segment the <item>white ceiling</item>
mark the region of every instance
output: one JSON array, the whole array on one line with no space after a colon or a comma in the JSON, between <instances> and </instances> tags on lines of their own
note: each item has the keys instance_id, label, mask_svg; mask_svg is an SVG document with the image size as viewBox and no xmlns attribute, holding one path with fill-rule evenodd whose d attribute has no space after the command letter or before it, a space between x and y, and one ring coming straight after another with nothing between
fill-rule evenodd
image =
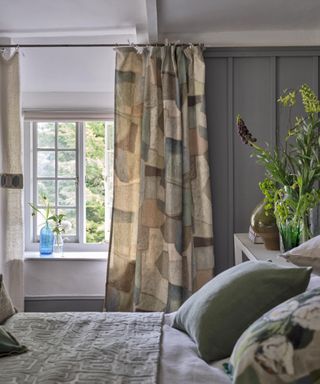
<instances>
[{"instance_id":1,"label":"white ceiling","mask_svg":"<svg viewBox=\"0 0 320 384\"><path fill-rule=\"evenodd\" d=\"M159 26L161 32L173 34L214 32L229 31L284 30L307 29L320 29L320 4L319 0L196 0L159 0L159 17L160 21Z\"/></svg>"},{"instance_id":2,"label":"white ceiling","mask_svg":"<svg viewBox=\"0 0 320 384\"><path fill-rule=\"evenodd\" d=\"M110 43L145 42L165 39L189 42L202 42L208 45L221 46L282 45L320 45L320 0L0 0L0 39L9 38L14 43ZM114 51L109 48L66 48L28 49L21 49L21 73L24 104L28 106L46 106L45 99L54 106L67 105L96 105L98 100L102 100L103 106L107 99L109 104L113 98L114 70ZM71 103L70 95L74 96Z\"/></svg>"},{"instance_id":3,"label":"white ceiling","mask_svg":"<svg viewBox=\"0 0 320 384\"><path fill-rule=\"evenodd\" d=\"M137 25L142 25L146 23L146 15L145 0L38 0L0 0L0 32L14 33L17 32L56 31L63 30L72 32L73 31L81 30L85 31L115 29L135 27Z\"/></svg>"},{"instance_id":4,"label":"white ceiling","mask_svg":"<svg viewBox=\"0 0 320 384\"><path fill-rule=\"evenodd\" d=\"M0 0L0 32L1 36L22 33L51 33L62 31L72 33L81 31L90 35L95 31L99 34L103 31L112 31L137 28L139 30L148 28L148 22L150 5L158 10L156 17L158 22L159 31L162 37L168 35L199 34L228 31L255 31L320 30L320 0L314 0L154 0Z\"/></svg>"}]
</instances>

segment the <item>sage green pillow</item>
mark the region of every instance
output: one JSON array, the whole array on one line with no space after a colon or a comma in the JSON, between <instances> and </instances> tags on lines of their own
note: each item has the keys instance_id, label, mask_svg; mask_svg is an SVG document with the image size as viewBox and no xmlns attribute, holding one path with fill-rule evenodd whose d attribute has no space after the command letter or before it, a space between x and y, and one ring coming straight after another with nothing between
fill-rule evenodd
<instances>
[{"instance_id":1,"label":"sage green pillow","mask_svg":"<svg viewBox=\"0 0 320 384\"><path fill-rule=\"evenodd\" d=\"M27 351L27 348L19 343L12 334L11 334L2 326L0 326L0 357L2 357L10 355L19 354L23 353Z\"/></svg>"},{"instance_id":2,"label":"sage green pillow","mask_svg":"<svg viewBox=\"0 0 320 384\"><path fill-rule=\"evenodd\" d=\"M15 309L7 291L6 290L3 280L3 277L0 273L0 324L4 323L9 317L15 314Z\"/></svg>"},{"instance_id":3,"label":"sage green pillow","mask_svg":"<svg viewBox=\"0 0 320 384\"><path fill-rule=\"evenodd\" d=\"M227 270L215 277L194 294L180 307L175 316L173 326L186 332L195 342L200 356L207 362L222 359L230 356L234 346L238 339L248 326L273 307L298 294L304 292L308 285L312 268L295 268L279 266L269 262L248 261Z\"/></svg>"}]
</instances>

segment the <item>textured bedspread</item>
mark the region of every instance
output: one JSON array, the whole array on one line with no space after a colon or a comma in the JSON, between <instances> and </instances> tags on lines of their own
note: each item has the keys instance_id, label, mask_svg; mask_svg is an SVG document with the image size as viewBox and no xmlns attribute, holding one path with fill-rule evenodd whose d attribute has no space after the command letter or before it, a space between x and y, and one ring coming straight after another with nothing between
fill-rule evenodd
<instances>
[{"instance_id":1,"label":"textured bedspread","mask_svg":"<svg viewBox=\"0 0 320 384\"><path fill-rule=\"evenodd\" d=\"M29 352L24 354L0 359L0 384L28 383L37 384L69 383L98 384L102 383L119 384L149 384L157 382L160 348L161 333L163 313L51 313L47 314L31 313L21 313L13 316L5 323L5 327L16 336L18 340L29 348Z\"/></svg>"}]
</instances>

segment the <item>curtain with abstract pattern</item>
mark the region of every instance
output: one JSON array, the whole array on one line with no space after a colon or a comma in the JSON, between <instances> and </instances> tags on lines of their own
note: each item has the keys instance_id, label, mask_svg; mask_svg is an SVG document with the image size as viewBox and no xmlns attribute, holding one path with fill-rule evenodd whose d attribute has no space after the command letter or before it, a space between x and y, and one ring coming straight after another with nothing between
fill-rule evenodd
<instances>
[{"instance_id":1,"label":"curtain with abstract pattern","mask_svg":"<svg viewBox=\"0 0 320 384\"><path fill-rule=\"evenodd\" d=\"M145 48L141 53L132 47L118 49L116 53L115 114L114 204L106 292L106 309L112 311L174 311L195 291L213 276L214 266L212 223L212 211L208 157L208 146L205 107L205 67L201 47L166 46Z\"/></svg>"}]
</instances>

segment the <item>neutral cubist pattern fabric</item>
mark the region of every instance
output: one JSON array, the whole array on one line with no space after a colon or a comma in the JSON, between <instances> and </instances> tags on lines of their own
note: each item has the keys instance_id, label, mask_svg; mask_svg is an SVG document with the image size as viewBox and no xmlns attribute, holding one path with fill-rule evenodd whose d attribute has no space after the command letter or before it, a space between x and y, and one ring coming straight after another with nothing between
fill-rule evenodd
<instances>
[{"instance_id":1,"label":"neutral cubist pattern fabric","mask_svg":"<svg viewBox=\"0 0 320 384\"><path fill-rule=\"evenodd\" d=\"M0 174L12 175L11 186L6 182L0 189L0 227L3 228L3 234L0 234L0 271L3 271L5 281L11 298L14 304L19 310L23 310L24 306L23 263L24 242L23 231L23 199L22 180L22 146L21 114L20 93L19 64L19 54L17 52L8 57L3 57L0 53L0 167Z\"/></svg>"},{"instance_id":2,"label":"neutral cubist pattern fabric","mask_svg":"<svg viewBox=\"0 0 320 384\"><path fill-rule=\"evenodd\" d=\"M133 311L172 311L213 276L214 264L212 224L212 210L208 159L208 148L205 106L205 66L201 49L197 47L182 47L166 46L148 48L140 52L133 48L118 49L116 56L115 115L115 154L114 203L111 242L109 257L106 306L108 310Z\"/></svg>"}]
</instances>

